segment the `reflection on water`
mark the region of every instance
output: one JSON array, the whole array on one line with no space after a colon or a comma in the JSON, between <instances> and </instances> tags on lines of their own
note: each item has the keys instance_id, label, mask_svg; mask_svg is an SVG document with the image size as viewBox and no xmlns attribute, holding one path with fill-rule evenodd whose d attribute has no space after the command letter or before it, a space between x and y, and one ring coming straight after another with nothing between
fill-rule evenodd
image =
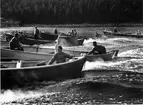
<instances>
[{"instance_id":1,"label":"reflection on water","mask_svg":"<svg viewBox=\"0 0 143 105\"><path fill-rule=\"evenodd\" d=\"M41 83L37 84L38 89L33 89L29 88L35 86L36 85L32 84L28 86L23 89L16 89L18 88L7 90L3 90L1 94L0 95L0 102L3 102L15 100L19 98L23 99L23 100L20 101L22 105L24 101L28 102L32 97L36 97L38 98L34 98L32 102L35 100L41 101L47 98L48 97L53 102L66 102L60 104L70 103L72 100L75 104L77 100L78 103L85 103L90 101L97 103L142 103L143 101L142 89L132 89L124 88L128 85L128 86L141 87L143 88L143 78L142 74L131 74L121 76L120 74L117 75L113 75L109 77L104 76L102 77L88 78L83 78L64 81L64 82L56 84L50 87L51 86L46 85L41 87ZM92 42L95 41L100 44L105 46L109 52L114 49L118 49L119 51L118 57L111 61L104 61L101 59L96 59L96 61L92 62L86 62L83 68L83 72L85 70L90 70L94 71L99 70L110 70L129 71L143 73L143 43L142 39L128 38L109 38L105 37L101 38L96 38L98 39L91 37L93 38L85 39L84 41L84 45L82 46L74 47L70 48L76 50L83 50L88 51L92 49ZM104 36L101 30L106 28L104 27L102 28L79 28L77 29L79 33L80 34L85 35L89 37L91 34L91 36L95 34L95 31L99 30L99 33ZM54 93L52 95L52 91L53 92L60 92L64 91L64 95L62 94L55 95ZM60 28L63 32L66 30L66 32L71 29L67 28L63 28L65 29ZM124 82L128 83L126 85L120 86L118 86L122 84L120 83L126 83ZM48 96L51 92L52 98ZM130 28L134 31L137 30L134 28ZM55 45L51 46L50 44L50 47L54 47L55 47ZM27 98L29 99L25 100L22 98ZM49 46L45 45L44 47L49 47ZM50 30L52 29L50 28L46 28ZM101 83L104 81L106 83ZM47 97L45 95L47 92ZM114 85L112 84L110 83L114 83ZM74 98L76 97L77 99Z\"/></svg>"}]
</instances>

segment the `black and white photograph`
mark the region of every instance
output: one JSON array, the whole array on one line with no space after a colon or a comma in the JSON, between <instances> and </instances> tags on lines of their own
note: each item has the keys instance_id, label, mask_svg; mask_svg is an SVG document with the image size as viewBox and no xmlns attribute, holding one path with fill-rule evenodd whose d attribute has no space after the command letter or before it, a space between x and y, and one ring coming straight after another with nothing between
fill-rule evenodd
<instances>
[{"instance_id":1,"label":"black and white photograph","mask_svg":"<svg viewBox=\"0 0 143 105\"><path fill-rule=\"evenodd\" d=\"M0 11L0 50L1 48L0 56L1 61L0 78L0 105L112 105L132 105L143 104L143 0L1 0L0 3L1 10Z\"/></svg>"}]
</instances>

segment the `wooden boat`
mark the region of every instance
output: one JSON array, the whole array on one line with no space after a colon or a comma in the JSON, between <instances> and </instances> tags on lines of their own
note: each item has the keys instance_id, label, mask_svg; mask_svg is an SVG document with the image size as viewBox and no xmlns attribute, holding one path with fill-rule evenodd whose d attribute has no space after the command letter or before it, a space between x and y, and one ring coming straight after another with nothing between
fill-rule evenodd
<instances>
[{"instance_id":1,"label":"wooden boat","mask_svg":"<svg viewBox=\"0 0 143 105\"><path fill-rule=\"evenodd\" d=\"M51 40L46 40L36 39L24 37L20 39L20 42L23 44L30 45L39 44L43 44L55 42Z\"/></svg>"},{"instance_id":2,"label":"wooden boat","mask_svg":"<svg viewBox=\"0 0 143 105\"><path fill-rule=\"evenodd\" d=\"M78 39L78 45L83 45L84 39Z\"/></svg>"},{"instance_id":3,"label":"wooden boat","mask_svg":"<svg viewBox=\"0 0 143 105\"><path fill-rule=\"evenodd\" d=\"M25 45L24 47L23 45L24 51L37 52L42 53L40 52L45 53L55 53L55 47L52 47L48 46L50 47L46 46L40 46L36 45L30 46ZM75 49L73 48L75 47L63 47L63 51L66 53L76 56L78 56L84 53L87 53L87 51L83 51Z\"/></svg>"},{"instance_id":4,"label":"wooden boat","mask_svg":"<svg viewBox=\"0 0 143 105\"><path fill-rule=\"evenodd\" d=\"M88 55L86 56L86 60L91 62L92 61L97 60L95 59L101 58L106 61L111 60L115 57L116 57L119 51L120 50L112 50L114 51L107 52L107 54L92 55ZM50 53L55 53L55 48L51 47L47 47L37 46L24 46L24 50L27 51L34 52L38 52L41 53L39 52ZM86 54L89 52L85 51L75 50L74 49L69 47L70 48L65 48L67 47L63 48L63 51L66 53L76 56L78 56L82 54Z\"/></svg>"},{"instance_id":5,"label":"wooden boat","mask_svg":"<svg viewBox=\"0 0 143 105\"><path fill-rule=\"evenodd\" d=\"M54 42L53 40L45 40L39 39L35 39L31 37L27 37L26 35L23 35L19 37L19 41L23 44L29 45L40 44L44 44ZM9 34L5 34L6 38L6 42L7 40L9 42L13 37L13 35Z\"/></svg>"},{"instance_id":6,"label":"wooden boat","mask_svg":"<svg viewBox=\"0 0 143 105\"><path fill-rule=\"evenodd\" d=\"M82 45L84 41L84 39L79 39L75 36L68 35L66 36L61 35L61 37L60 35L58 39L57 39L59 44L63 46L75 46Z\"/></svg>"},{"instance_id":7,"label":"wooden boat","mask_svg":"<svg viewBox=\"0 0 143 105\"><path fill-rule=\"evenodd\" d=\"M88 55L86 56L86 60L91 62L94 61L99 58L103 59L105 61L111 60L115 57L116 57L119 51L120 50L115 50L111 51L105 54L101 54L93 55Z\"/></svg>"},{"instance_id":8,"label":"wooden boat","mask_svg":"<svg viewBox=\"0 0 143 105\"><path fill-rule=\"evenodd\" d=\"M42 32L40 35L43 40L56 40L58 37L59 36L55 34L50 32Z\"/></svg>"},{"instance_id":9,"label":"wooden boat","mask_svg":"<svg viewBox=\"0 0 143 105\"><path fill-rule=\"evenodd\" d=\"M1 49L1 60L46 60L47 58L47 60L52 58L53 54L52 54L46 53L48 54L44 53L46 54L42 53L38 53L34 52L36 53L32 52L15 50L5 49Z\"/></svg>"},{"instance_id":10,"label":"wooden boat","mask_svg":"<svg viewBox=\"0 0 143 105\"><path fill-rule=\"evenodd\" d=\"M128 33L121 33L115 32L117 33L110 31L103 31L104 34L108 37L118 37L116 36L123 37L130 37L139 38L143 38L143 35L139 35Z\"/></svg>"},{"instance_id":11,"label":"wooden boat","mask_svg":"<svg viewBox=\"0 0 143 105\"><path fill-rule=\"evenodd\" d=\"M85 57L83 56L72 60L70 60L64 63L55 64L51 65L45 65L37 66L38 61L30 61L12 62L1 62L1 66L3 66L3 68L1 68L1 76L2 85L1 83L2 88L9 84L11 85L11 83L13 84L17 84L22 86L23 85L28 82L29 84L29 82L51 80L60 80L72 78L76 78L81 76L81 72L83 65L85 62Z\"/></svg>"},{"instance_id":12,"label":"wooden boat","mask_svg":"<svg viewBox=\"0 0 143 105\"><path fill-rule=\"evenodd\" d=\"M40 34L41 40L51 40L55 41L58 37L58 34L55 34L51 32L41 32ZM70 36L64 33L58 33L62 36Z\"/></svg>"}]
</instances>

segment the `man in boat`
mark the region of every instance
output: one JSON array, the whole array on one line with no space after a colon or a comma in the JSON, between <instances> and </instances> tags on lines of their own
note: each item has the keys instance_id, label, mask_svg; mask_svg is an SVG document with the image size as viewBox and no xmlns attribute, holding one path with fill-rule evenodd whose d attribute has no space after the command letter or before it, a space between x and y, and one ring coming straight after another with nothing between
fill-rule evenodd
<instances>
[{"instance_id":1,"label":"man in boat","mask_svg":"<svg viewBox=\"0 0 143 105\"><path fill-rule=\"evenodd\" d=\"M76 29L73 29L71 32L72 37L73 36L76 36L77 38L77 33Z\"/></svg>"},{"instance_id":2,"label":"man in boat","mask_svg":"<svg viewBox=\"0 0 143 105\"><path fill-rule=\"evenodd\" d=\"M73 56L67 54L62 51L63 48L60 46L56 47L58 48L58 51L57 52L48 63L49 65L54 63L56 60L56 63L61 63L66 62L66 58L67 58L71 59Z\"/></svg>"},{"instance_id":3,"label":"man in boat","mask_svg":"<svg viewBox=\"0 0 143 105\"><path fill-rule=\"evenodd\" d=\"M15 49L19 50L24 51L21 45L20 45L18 37L19 35L17 32L14 37L10 40L9 45L10 45L10 49L15 50Z\"/></svg>"},{"instance_id":4,"label":"man in boat","mask_svg":"<svg viewBox=\"0 0 143 105\"><path fill-rule=\"evenodd\" d=\"M37 27L37 25L34 30L34 37L35 39L39 39L40 32Z\"/></svg>"},{"instance_id":5,"label":"man in boat","mask_svg":"<svg viewBox=\"0 0 143 105\"><path fill-rule=\"evenodd\" d=\"M118 28L114 27L114 33L117 33L117 29Z\"/></svg>"},{"instance_id":6,"label":"man in boat","mask_svg":"<svg viewBox=\"0 0 143 105\"><path fill-rule=\"evenodd\" d=\"M137 35L141 35L142 34L140 30L138 30Z\"/></svg>"},{"instance_id":7,"label":"man in boat","mask_svg":"<svg viewBox=\"0 0 143 105\"><path fill-rule=\"evenodd\" d=\"M92 55L101 54L106 54L106 48L104 46L98 45L97 46L97 42L94 41L93 44L94 48L87 54L94 54Z\"/></svg>"},{"instance_id":8,"label":"man in boat","mask_svg":"<svg viewBox=\"0 0 143 105\"><path fill-rule=\"evenodd\" d=\"M54 29L54 34L57 35L58 35L58 30L56 29L58 28Z\"/></svg>"}]
</instances>

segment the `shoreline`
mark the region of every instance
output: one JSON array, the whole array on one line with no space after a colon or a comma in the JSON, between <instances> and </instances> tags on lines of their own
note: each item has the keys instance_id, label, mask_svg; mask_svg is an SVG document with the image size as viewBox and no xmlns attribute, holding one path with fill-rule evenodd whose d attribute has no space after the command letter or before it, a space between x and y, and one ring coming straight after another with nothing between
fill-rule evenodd
<instances>
[{"instance_id":1,"label":"shoreline","mask_svg":"<svg viewBox=\"0 0 143 105\"><path fill-rule=\"evenodd\" d=\"M21 26L17 25L16 26L12 24L9 26L8 26L5 24L1 24L1 28L14 27L32 27L36 26L41 27L58 27L56 28L63 27L69 27L74 28L74 27L78 28L79 26L79 28L86 27L143 27L143 23L118 23L120 24L116 23L109 23L105 24L107 23L103 24L92 24L84 23L86 24L82 23L84 24L25 24Z\"/></svg>"},{"instance_id":2,"label":"shoreline","mask_svg":"<svg viewBox=\"0 0 143 105\"><path fill-rule=\"evenodd\" d=\"M108 23L110 24L26 24L23 26L36 26L49 27L143 27L143 23L124 23L118 24L114 23L116 24Z\"/></svg>"}]
</instances>

